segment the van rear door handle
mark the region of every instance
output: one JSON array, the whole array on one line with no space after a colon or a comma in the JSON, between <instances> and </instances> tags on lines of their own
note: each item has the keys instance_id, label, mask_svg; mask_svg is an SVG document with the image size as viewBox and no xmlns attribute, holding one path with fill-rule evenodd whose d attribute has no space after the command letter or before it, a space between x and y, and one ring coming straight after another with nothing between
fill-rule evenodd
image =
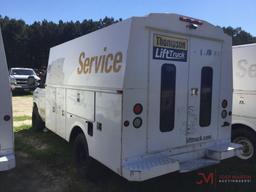
<instances>
[{"instance_id":1,"label":"van rear door handle","mask_svg":"<svg viewBox=\"0 0 256 192\"><path fill-rule=\"evenodd\" d=\"M191 88L191 96L197 96L199 91L199 89L197 88Z\"/></svg>"},{"instance_id":2,"label":"van rear door handle","mask_svg":"<svg viewBox=\"0 0 256 192\"><path fill-rule=\"evenodd\" d=\"M222 126L223 127L227 127L231 124L228 122L224 122Z\"/></svg>"}]
</instances>

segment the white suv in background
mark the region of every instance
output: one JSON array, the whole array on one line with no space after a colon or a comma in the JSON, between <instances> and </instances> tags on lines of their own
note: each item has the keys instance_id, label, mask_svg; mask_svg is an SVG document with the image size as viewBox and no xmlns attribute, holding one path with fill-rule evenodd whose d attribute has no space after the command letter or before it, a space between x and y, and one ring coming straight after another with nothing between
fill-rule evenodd
<instances>
[{"instance_id":1,"label":"white suv in background","mask_svg":"<svg viewBox=\"0 0 256 192\"><path fill-rule=\"evenodd\" d=\"M11 68L10 71L10 81L12 89L13 90L34 91L32 90L36 89L39 85L40 79L37 75L33 69L29 68Z\"/></svg>"}]
</instances>

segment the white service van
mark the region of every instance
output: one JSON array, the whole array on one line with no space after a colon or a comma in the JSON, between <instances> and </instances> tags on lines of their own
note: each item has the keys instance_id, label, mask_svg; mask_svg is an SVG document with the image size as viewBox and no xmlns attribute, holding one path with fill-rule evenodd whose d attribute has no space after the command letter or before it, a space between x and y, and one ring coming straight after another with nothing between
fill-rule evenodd
<instances>
[{"instance_id":1,"label":"white service van","mask_svg":"<svg viewBox=\"0 0 256 192\"><path fill-rule=\"evenodd\" d=\"M126 179L134 181L141 181L176 171L187 172L203 167L216 164L222 160L240 154L240 146L231 142L232 77L231 38L224 34L221 28L216 27L206 22L174 14L151 14L144 17L133 17L52 48L50 52L45 89L36 89L34 95L33 124L35 128L41 128L45 121L46 127L74 145L73 149L75 161L80 171L88 168L90 157L95 159Z\"/></svg>"},{"instance_id":2,"label":"white service van","mask_svg":"<svg viewBox=\"0 0 256 192\"><path fill-rule=\"evenodd\" d=\"M233 98L233 106L232 129L232 140L235 142L243 145L243 150L239 158L247 160L256 160L256 97L256 44L249 44L245 45L233 46L233 81L234 85Z\"/></svg>"},{"instance_id":3,"label":"white service van","mask_svg":"<svg viewBox=\"0 0 256 192\"><path fill-rule=\"evenodd\" d=\"M14 145L13 129L12 116L12 114L11 88L9 82L9 76L6 59L4 48L3 41L1 33L1 28L0 30L0 88L1 92L0 94L1 98L0 99L0 171L5 171L11 169L15 167Z\"/></svg>"}]
</instances>

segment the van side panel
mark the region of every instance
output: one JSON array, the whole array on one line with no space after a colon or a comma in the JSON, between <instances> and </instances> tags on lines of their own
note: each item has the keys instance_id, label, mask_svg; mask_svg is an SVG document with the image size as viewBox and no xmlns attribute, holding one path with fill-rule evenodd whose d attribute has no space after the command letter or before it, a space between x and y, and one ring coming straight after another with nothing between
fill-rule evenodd
<instances>
[{"instance_id":1,"label":"van side panel","mask_svg":"<svg viewBox=\"0 0 256 192\"><path fill-rule=\"evenodd\" d=\"M233 115L232 124L242 124L247 126L251 128L256 132L256 116L255 112L256 104L255 102L256 98L256 86L255 82L256 78L256 44L249 44L247 45L233 46L233 80L234 84L233 101Z\"/></svg>"},{"instance_id":2,"label":"van side panel","mask_svg":"<svg viewBox=\"0 0 256 192\"><path fill-rule=\"evenodd\" d=\"M130 38L129 46L127 56L127 64L124 79L124 88L123 111L123 121L129 121L129 126L123 128L122 137L122 158L124 159L133 156L146 153L147 149L147 124L148 102L147 98L148 92L147 88L148 84L149 61L148 57L149 35L149 30L144 27L144 18L137 18L133 20L131 25ZM139 115L134 115L133 108L136 103L140 103L143 107L143 112ZM142 126L136 129L133 125L133 121L136 116L142 118Z\"/></svg>"},{"instance_id":3,"label":"van side panel","mask_svg":"<svg viewBox=\"0 0 256 192\"><path fill-rule=\"evenodd\" d=\"M233 78L234 88L235 91L255 91L256 89L255 79L256 77L256 54L255 56L256 48L256 44L252 44L250 45L234 46L233 49L233 62L234 74Z\"/></svg>"},{"instance_id":4,"label":"van side panel","mask_svg":"<svg viewBox=\"0 0 256 192\"><path fill-rule=\"evenodd\" d=\"M8 71L6 59L4 50L2 37L1 34L1 30L0 32L0 82L0 88L1 92L0 107L0 152L3 150L13 150L13 139L12 118L12 109L11 94L11 90L9 82ZM4 121L4 117L5 115L9 115L10 116L10 120L6 121Z\"/></svg>"},{"instance_id":5,"label":"van side panel","mask_svg":"<svg viewBox=\"0 0 256 192\"><path fill-rule=\"evenodd\" d=\"M15 167L14 145L13 128L12 107L11 92L11 88L9 82L7 63L4 48L2 36L1 32L1 28L0 31L0 88L1 92L0 107L0 171L4 171L9 170Z\"/></svg>"},{"instance_id":6,"label":"van side panel","mask_svg":"<svg viewBox=\"0 0 256 192\"><path fill-rule=\"evenodd\" d=\"M113 25L80 37L52 48L51 47L48 65L46 83L48 85L66 86L80 88L86 88L111 90L122 89L123 85L124 74L126 66L127 50L129 39L130 19L123 22Z\"/></svg>"},{"instance_id":7,"label":"van side panel","mask_svg":"<svg viewBox=\"0 0 256 192\"><path fill-rule=\"evenodd\" d=\"M129 157L138 155L146 153L147 149L147 113L148 109L147 104L147 90L145 89L129 89L124 92L123 110L123 122L128 121L129 125L125 127L123 124L122 133L122 158L124 159ZM143 107L142 113L138 115L135 114L133 110L134 105L138 103L140 103ZM138 117L142 119L142 123L141 127L137 128L134 127L133 122L136 117Z\"/></svg>"},{"instance_id":8,"label":"van side panel","mask_svg":"<svg viewBox=\"0 0 256 192\"><path fill-rule=\"evenodd\" d=\"M91 144L89 152L92 157L98 160L111 169L120 175L121 168L120 170L121 162L121 126L122 116L121 118L122 110L122 95L120 94L97 92L96 91L95 108L96 113L95 116L95 121L93 124L93 136L88 136L87 139Z\"/></svg>"}]
</instances>

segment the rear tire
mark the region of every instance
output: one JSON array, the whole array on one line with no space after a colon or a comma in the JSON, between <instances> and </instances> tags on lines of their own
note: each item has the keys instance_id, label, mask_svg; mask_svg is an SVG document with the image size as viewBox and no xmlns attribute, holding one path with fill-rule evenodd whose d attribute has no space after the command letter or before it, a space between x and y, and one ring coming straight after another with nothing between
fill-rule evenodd
<instances>
[{"instance_id":1,"label":"rear tire","mask_svg":"<svg viewBox=\"0 0 256 192\"><path fill-rule=\"evenodd\" d=\"M242 154L237 157L240 158L240 159L248 161L255 161L256 159L256 133L253 131L245 127L240 127L242 128L233 129L232 132L232 142L237 143L243 145L243 147Z\"/></svg>"},{"instance_id":2,"label":"rear tire","mask_svg":"<svg viewBox=\"0 0 256 192\"><path fill-rule=\"evenodd\" d=\"M87 178L90 174L91 170L92 160L89 155L88 147L86 139L84 134L82 133L80 133L75 139L72 148L72 153L73 161L79 175L80 176L84 178Z\"/></svg>"},{"instance_id":3,"label":"rear tire","mask_svg":"<svg viewBox=\"0 0 256 192\"><path fill-rule=\"evenodd\" d=\"M45 124L41 117L40 117L37 106L34 104L33 108L32 117L32 129L36 131L41 131L45 128Z\"/></svg>"}]
</instances>

